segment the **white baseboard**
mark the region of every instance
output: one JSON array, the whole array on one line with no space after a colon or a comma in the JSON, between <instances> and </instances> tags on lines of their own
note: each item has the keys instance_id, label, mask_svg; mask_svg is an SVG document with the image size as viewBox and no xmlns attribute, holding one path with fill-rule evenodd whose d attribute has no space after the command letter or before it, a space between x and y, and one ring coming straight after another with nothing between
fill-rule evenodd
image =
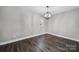
<instances>
[{"instance_id":1,"label":"white baseboard","mask_svg":"<svg viewBox=\"0 0 79 59\"><path fill-rule=\"evenodd\" d=\"M76 39L68 37L62 35L54 34L46 32L47 33L42 33L29 36L16 39L4 42L0 43L0 45L3 45L11 43L22 40L30 38L41 35L45 34L49 34L53 35L64 38L72 40L79 42L79 39Z\"/></svg>"},{"instance_id":2,"label":"white baseboard","mask_svg":"<svg viewBox=\"0 0 79 59\"><path fill-rule=\"evenodd\" d=\"M0 45L3 45L11 43L22 40L30 38L41 35L45 34L47 33L39 33L41 34L37 34L33 35L20 38L8 41L0 43Z\"/></svg>"},{"instance_id":3,"label":"white baseboard","mask_svg":"<svg viewBox=\"0 0 79 59\"><path fill-rule=\"evenodd\" d=\"M79 39L75 39L75 38L68 37L61 35L49 33L47 33L53 35L64 38L68 39L79 42Z\"/></svg>"}]
</instances>

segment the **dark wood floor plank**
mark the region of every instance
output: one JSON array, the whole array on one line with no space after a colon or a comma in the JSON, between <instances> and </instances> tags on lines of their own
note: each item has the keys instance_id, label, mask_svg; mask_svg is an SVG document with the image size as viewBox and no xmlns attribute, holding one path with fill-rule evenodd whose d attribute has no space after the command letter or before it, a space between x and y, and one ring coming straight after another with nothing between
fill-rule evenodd
<instances>
[{"instance_id":1,"label":"dark wood floor plank","mask_svg":"<svg viewBox=\"0 0 79 59\"><path fill-rule=\"evenodd\" d=\"M26 39L12 43L11 43L4 45L0 46L0 52L78 52L79 50L79 43L68 39L63 38L48 34L44 34L46 35L42 35L27 39Z\"/></svg>"}]
</instances>

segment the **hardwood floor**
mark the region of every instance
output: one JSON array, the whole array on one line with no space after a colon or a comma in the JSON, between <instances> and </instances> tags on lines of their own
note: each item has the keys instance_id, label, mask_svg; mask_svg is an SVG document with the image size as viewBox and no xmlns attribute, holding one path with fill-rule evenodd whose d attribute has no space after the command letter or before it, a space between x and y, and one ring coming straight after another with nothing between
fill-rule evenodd
<instances>
[{"instance_id":1,"label":"hardwood floor","mask_svg":"<svg viewBox=\"0 0 79 59\"><path fill-rule=\"evenodd\" d=\"M27 39L26 39L12 43L0 46L0 52L78 52L79 50L79 43L68 39L63 38L48 34L44 34L46 35L42 35L35 37Z\"/></svg>"}]
</instances>

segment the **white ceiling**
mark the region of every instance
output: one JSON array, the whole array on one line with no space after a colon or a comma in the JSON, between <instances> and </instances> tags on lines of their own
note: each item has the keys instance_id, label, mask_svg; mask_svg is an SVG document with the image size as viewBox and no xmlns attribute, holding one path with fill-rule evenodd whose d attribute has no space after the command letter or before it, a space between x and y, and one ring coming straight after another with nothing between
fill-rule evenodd
<instances>
[{"instance_id":1,"label":"white ceiling","mask_svg":"<svg viewBox=\"0 0 79 59\"><path fill-rule=\"evenodd\" d=\"M79 6L50 6L49 9L49 11L53 14L61 13L67 11L72 10L78 8L79 8ZM28 10L32 12L41 14L41 15L45 13L46 11L46 6L28 6L23 8L25 8L25 10Z\"/></svg>"}]
</instances>

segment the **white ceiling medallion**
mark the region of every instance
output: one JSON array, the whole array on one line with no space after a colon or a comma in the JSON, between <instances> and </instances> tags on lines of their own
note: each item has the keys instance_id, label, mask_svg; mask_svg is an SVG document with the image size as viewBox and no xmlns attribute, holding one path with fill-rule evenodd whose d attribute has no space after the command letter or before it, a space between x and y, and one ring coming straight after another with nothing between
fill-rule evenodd
<instances>
[{"instance_id":1,"label":"white ceiling medallion","mask_svg":"<svg viewBox=\"0 0 79 59\"><path fill-rule=\"evenodd\" d=\"M48 8L49 10L49 6L46 6L46 13L44 13L43 17L47 20L51 18L52 17L52 13L50 12L49 12Z\"/></svg>"}]
</instances>

